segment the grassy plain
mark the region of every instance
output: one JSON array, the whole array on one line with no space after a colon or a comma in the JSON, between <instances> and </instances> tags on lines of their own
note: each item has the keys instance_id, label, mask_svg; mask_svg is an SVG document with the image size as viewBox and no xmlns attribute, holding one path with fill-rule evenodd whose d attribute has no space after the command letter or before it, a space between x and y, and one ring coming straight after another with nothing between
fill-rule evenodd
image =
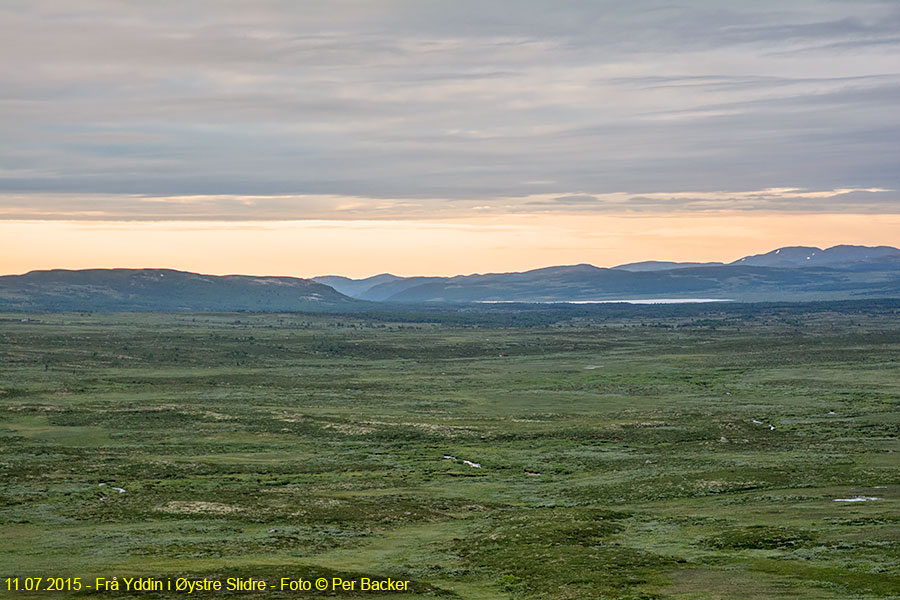
<instances>
[{"instance_id":1,"label":"grassy plain","mask_svg":"<svg viewBox=\"0 0 900 600\"><path fill-rule=\"evenodd\" d=\"M659 318L649 309L635 315L610 317L612 309L574 318L530 316L521 327L475 318L392 320L389 315L331 316L300 314L0 314L0 597L181 598L185 593L6 592L6 577L260 577L274 583L282 577L389 577L412 580L413 592L337 594L344 597L497 599L502 598L627 599L899 598L900 590L900 318L897 308L831 311L820 306L811 312L760 310L747 315L699 314ZM263 593L198 593L196 597L303 598L321 595L277 590Z\"/></svg>"}]
</instances>

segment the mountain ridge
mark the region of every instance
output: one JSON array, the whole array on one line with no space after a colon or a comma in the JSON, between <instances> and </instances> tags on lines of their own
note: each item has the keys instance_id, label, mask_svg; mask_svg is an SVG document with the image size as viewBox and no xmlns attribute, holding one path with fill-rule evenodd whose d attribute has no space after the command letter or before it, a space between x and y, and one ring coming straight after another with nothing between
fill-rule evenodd
<instances>
[{"instance_id":1,"label":"mountain ridge","mask_svg":"<svg viewBox=\"0 0 900 600\"><path fill-rule=\"evenodd\" d=\"M668 261L652 261L600 268L586 263L553 266L513 273L479 273L446 277L402 277L387 273L357 280L335 275L309 279L292 277L237 275L216 276L169 269L104 269L31 271L27 274L0 276L0 310L197 311L364 311L384 302L389 305L412 304L467 304L483 302L604 302L648 300L730 300L748 302L900 298L900 249L888 246L875 247L842 245L824 249L808 246L788 246L762 254L748 256L731 263L679 263Z\"/></svg>"},{"instance_id":2,"label":"mountain ridge","mask_svg":"<svg viewBox=\"0 0 900 600\"><path fill-rule=\"evenodd\" d=\"M0 276L0 308L7 310L94 310L103 311L254 310L267 311L290 310L341 310L365 303L342 294L330 287L309 279L273 276L231 275L216 276L172 269L64 269L38 270L19 275Z\"/></svg>"},{"instance_id":3,"label":"mountain ridge","mask_svg":"<svg viewBox=\"0 0 900 600\"><path fill-rule=\"evenodd\" d=\"M818 266L845 264L891 258L900 260L900 249L889 246L873 246L838 245L825 249L803 246L791 246L779 248L766 253L744 257L729 264L734 265L742 264L753 266L778 266L795 267Z\"/></svg>"},{"instance_id":4,"label":"mountain ridge","mask_svg":"<svg viewBox=\"0 0 900 600\"><path fill-rule=\"evenodd\" d=\"M747 256L729 263L709 262L646 261L607 267L598 267L585 263L544 267L521 272L460 275L445 277L391 277L390 281L376 283L355 290L345 286L342 290L355 298L378 302L523 301L605 300L657 293L682 295L697 292L728 294L757 301L772 293L788 296L838 296L855 291L862 294L895 293L878 286L877 272L892 273L900 268L900 249L889 246L868 246L838 245L825 249L809 246L787 246L761 254ZM871 273L873 281L861 281L860 277L829 275L827 268ZM788 273L734 271L741 267L788 269ZM594 279L594 285L574 293L578 278ZM811 278L798 274L807 269L827 269ZM544 286L541 290L521 288L523 281ZM745 278L743 285L726 281ZM723 280L716 286L711 281L717 277ZM375 277L350 282L367 282L380 276ZM499 287L507 287L501 294ZM328 278L313 278L318 281Z\"/></svg>"}]
</instances>

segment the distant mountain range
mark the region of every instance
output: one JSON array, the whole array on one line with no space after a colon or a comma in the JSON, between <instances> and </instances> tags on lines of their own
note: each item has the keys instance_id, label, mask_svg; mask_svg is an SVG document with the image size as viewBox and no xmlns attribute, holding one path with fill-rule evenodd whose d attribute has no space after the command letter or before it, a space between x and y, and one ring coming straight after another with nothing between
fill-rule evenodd
<instances>
[{"instance_id":1,"label":"distant mountain range","mask_svg":"<svg viewBox=\"0 0 900 600\"><path fill-rule=\"evenodd\" d=\"M867 247L863 246L840 245L823 250L819 248L799 246L780 248L767 253L745 257L730 264L735 265L778 267L799 267L822 266L842 268L846 267L850 268L864 266L896 266L900 260L900 249L888 246Z\"/></svg>"},{"instance_id":2,"label":"distant mountain range","mask_svg":"<svg viewBox=\"0 0 900 600\"><path fill-rule=\"evenodd\" d=\"M450 277L401 277L385 274L357 280L336 276L325 276L313 278L353 298L379 302L512 302L606 301L663 298L673 299L699 298L753 301L778 300L822 300L855 298L892 297L900 295L900 249L887 246L872 247L840 245L825 249L801 246L780 248L767 253L744 257L731 263L651 261L625 264L610 268L600 268L585 264L544 268L520 273L481 274Z\"/></svg>"},{"instance_id":3,"label":"distant mountain range","mask_svg":"<svg viewBox=\"0 0 900 600\"><path fill-rule=\"evenodd\" d=\"M845 266L858 267L862 265L877 266L889 266L900 259L900 249L888 246L867 247L863 246L839 245L824 250L816 247L798 246L778 248L767 253L743 257L729 264L734 265L790 268L820 266L836 267ZM615 269L634 271L654 271L681 268L712 266L723 266L727 263L713 262L701 263L689 262L647 261L616 266Z\"/></svg>"},{"instance_id":4,"label":"distant mountain range","mask_svg":"<svg viewBox=\"0 0 900 600\"><path fill-rule=\"evenodd\" d=\"M225 311L370 311L378 303L597 302L672 299L690 300L789 301L900 298L900 249L891 247L840 246L824 249L797 246L780 248L767 253L745 257L729 264L652 261L601 268L587 264L548 267L524 272L464 275L452 277L402 277L384 274L357 280L339 276L321 276L312 280L288 277L214 276L163 269L110 269L34 271L25 275L0 276L0 310L172 311L177 310Z\"/></svg>"}]
</instances>

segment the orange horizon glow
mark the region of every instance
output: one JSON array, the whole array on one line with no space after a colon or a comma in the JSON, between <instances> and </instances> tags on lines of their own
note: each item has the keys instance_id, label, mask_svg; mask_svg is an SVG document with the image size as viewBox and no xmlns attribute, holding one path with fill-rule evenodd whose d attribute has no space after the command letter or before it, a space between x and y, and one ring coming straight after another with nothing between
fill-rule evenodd
<instances>
[{"instance_id":1,"label":"orange horizon glow","mask_svg":"<svg viewBox=\"0 0 900 600\"><path fill-rule=\"evenodd\" d=\"M211 274L277 275L303 277L338 275L359 278L387 272L402 276L461 274L522 271L556 265L587 263L602 267L647 260L731 262L743 256L767 252L777 247L800 245L824 247L840 244L900 246L900 214L821 214L720 212L695 214L512 215L460 218L453 221L423 220L372 221L368 220L251 221L233 222L209 221L0 221L0 274L19 274L34 270L104 268L167 268Z\"/></svg>"}]
</instances>

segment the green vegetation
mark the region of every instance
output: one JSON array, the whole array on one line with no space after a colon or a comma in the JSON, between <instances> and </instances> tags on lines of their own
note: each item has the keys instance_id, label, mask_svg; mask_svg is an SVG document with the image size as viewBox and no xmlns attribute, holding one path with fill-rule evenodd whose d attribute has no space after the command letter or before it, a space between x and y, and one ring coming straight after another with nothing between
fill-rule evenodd
<instances>
[{"instance_id":1,"label":"green vegetation","mask_svg":"<svg viewBox=\"0 0 900 600\"><path fill-rule=\"evenodd\" d=\"M594 307L346 315L280 314L0 314L0 587L7 577L209 577L393 579L411 580L411 592L336 592L338 597L501 599L898 598L900 593L900 323L895 304L782 307ZM2 597L181 598L176 592L5 592ZM318 598L319 592L195 592L201 598Z\"/></svg>"}]
</instances>

